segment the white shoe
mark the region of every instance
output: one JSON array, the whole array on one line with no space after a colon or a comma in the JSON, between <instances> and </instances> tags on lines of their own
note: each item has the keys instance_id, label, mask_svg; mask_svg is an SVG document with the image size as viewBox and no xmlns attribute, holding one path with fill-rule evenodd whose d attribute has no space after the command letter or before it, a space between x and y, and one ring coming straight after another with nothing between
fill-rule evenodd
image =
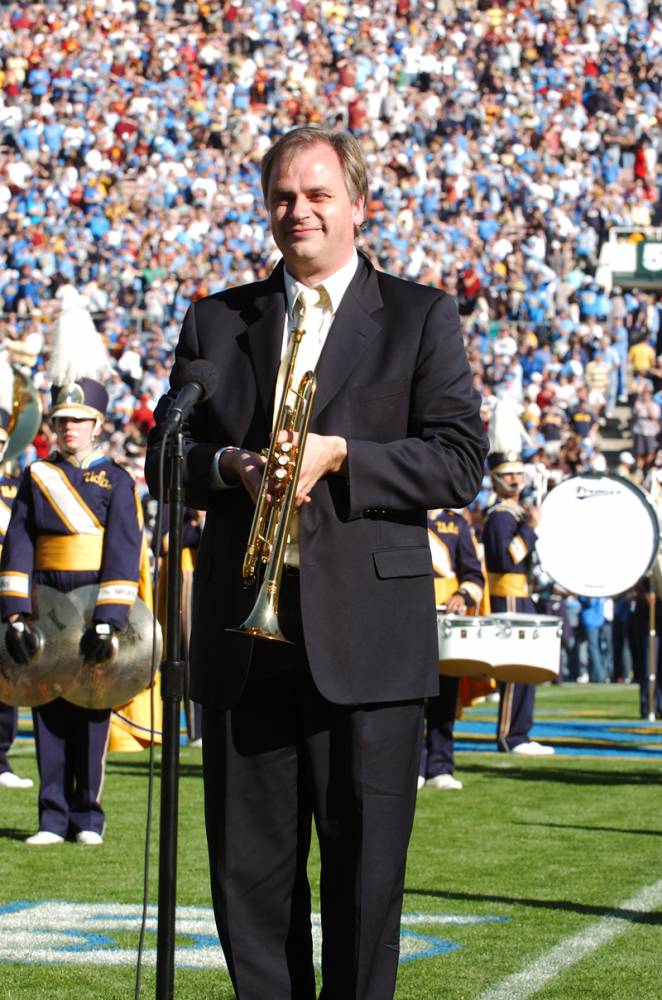
<instances>
[{"instance_id":1,"label":"white shoe","mask_svg":"<svg viewBox=\"0 0 662 1000\"><path fill-rule=\"evenodd\" d=\"M202 746L202 738L196 738L198 739L191 740L189 741L188 746L194 748L201 748Z\"/></svg>"},{"instance_id":2,"label":"white shoe","mask_svg":"<svg viewBox=\"0 0 662 1000\"><path fill-rule=\"evenodd\" d=\"M520 744L512 748L511 753L520 755L531 756L547 756L552 755L556 752L553 747L541 744L534 741L528 741Z\"/></svg>"},{"instance_id":3,"label":"white shoe","mask_svg":"<svg viewBox=\"0 0 662 1000\"><path fill-rule=\"evenodd\" d=\"M101 835L94 831L89 831L86 830L80 831L76 834L76 842L79 844L89 846L97 846L103 844L103 839Z\"/></svg>"},{"instance_id":4,"label":"white shoe","mask_svg":"<svg viewBox=\"0 0 662 1000\"><path fill-rule=\"evenodd\" d=\"M19 789L33 788L33 781L28 778L22 778L11 771L5 771L0 774L0 787Z\"/></svg>"},{"instance_id":5,"label":"white shoe","mask_svg":"<svg viewBox=\"0 0 662 1000\"><path fill-rule=\"evenodd\" d=\"M419 774L417 781L417 790L419 790L424 787L425 783L426 785L426 780L424 776L420 775Z\"/></svg>"},{"instance_id":6,"label":"white shoe","mask_svg":"<svg viewBox=\"0 0 662 1000\"><path fill-rule=\"evenodd\" d=\"M463 783L450 774L441 774L427 780L425 783L427 787L444 790L461 790L463 787Z\"/></svg>"},{"instance_id":7,"label":"white shoe","mask_svg":"<svg viewBox=\"0 0 662 1000\"><path fill-rule=\"evenodd\" d=\"M41 830L35 834L27 838L25 842L26 844L34 846L43 846L60 844L64 842L64 838L61 836L49 831Z\"/></svg>"}]
</instances>

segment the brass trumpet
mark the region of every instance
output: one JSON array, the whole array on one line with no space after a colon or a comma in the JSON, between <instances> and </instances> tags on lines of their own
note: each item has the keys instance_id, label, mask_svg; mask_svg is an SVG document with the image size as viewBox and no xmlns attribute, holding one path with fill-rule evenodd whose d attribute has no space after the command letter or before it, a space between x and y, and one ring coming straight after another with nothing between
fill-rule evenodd
<instances>
[{"instance_id":1,"label":"brass trumpet","mask_svg":"<svg viewBox=\"0 0 662 1000\"><path fill-rule=\"evenodd\" d=\"M241 626L228 630L249 636L289 643L282 633L278 619L278 604L286 546L294 510L294 503L303 453L318 382L313 371L305 372L296 387L294 383L294 373L299 347L305 331L301 326L293 330L291 350L278 411L266 460L243 564L242 574L244 586L249 587L255 583L259 565L264 564L264 575L253 610ZM278 443L282 431L298 434L298 444L288 441ZM272 482L280 484L277 493L269 499L269 487Z\"/></svg>"}]
</instances>

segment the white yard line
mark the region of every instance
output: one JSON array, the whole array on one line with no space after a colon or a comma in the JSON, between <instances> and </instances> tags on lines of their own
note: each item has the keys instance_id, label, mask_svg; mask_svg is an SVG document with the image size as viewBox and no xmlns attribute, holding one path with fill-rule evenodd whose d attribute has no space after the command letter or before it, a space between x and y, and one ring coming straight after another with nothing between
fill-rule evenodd
<instances>
[{"instance_id":1,"label":"white yard line","mask_svg":"<svg viewBox=\"0 0 662 1000\"><path fill-rule=\"evenodd\" d=\"M508 977L481 995L477 1000L523 1000L534 995L551 980L574 965L609 941L631 929L633 921L618 915L624 912L649 913L662 904L662 879L642 890L642 891L578 934L565 939L537 960L516 973Z\"/></svg>"}]
</instances>

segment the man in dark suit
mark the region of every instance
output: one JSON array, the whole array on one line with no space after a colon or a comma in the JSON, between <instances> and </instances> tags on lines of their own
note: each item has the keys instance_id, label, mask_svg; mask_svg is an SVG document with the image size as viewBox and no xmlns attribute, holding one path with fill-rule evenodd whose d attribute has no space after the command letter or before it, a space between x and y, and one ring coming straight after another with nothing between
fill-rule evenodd
<instances>
[{"instance_id":1,"label":"man in dark suit","mask_svg":"<svg viewBox=\"0 0 662 1000\"><path fill-rule=\"evenodd\" d=\"M438 691L438 658L432 565L427 539L426 510L467 504L475 495L482 479L485 444L454 303L445 293L378 273L353 243L364 216L368 188L366 166L358 143L349 135L303 127L285 135L264 155L261 179L273 234L284 260L266 281L227 290L191 305L177 346L171 391L159 405L148 460L149 487L155 492L159 435L183 368L199 357L216 365L220 382L210 399L196 408L186 430L186 503L208 513L195 572L191 653L192 697L203 705L203 753L207 827L214 906L220 936L238 1000L314 1000L316 994L306 865L314 816L321 854L322 972L324 1000L389 1000L395 989L406 854L415 805L424 698ZM245 620L256 594L241 587L242 563L263 465L260 452L268 443L291 328L298 323L300 292L317 287L305 318L304 367L317 369L318 389L304 451L280 599L280 627L293 645L249 639L225 630Z\"/></svg>"}]
</instances>

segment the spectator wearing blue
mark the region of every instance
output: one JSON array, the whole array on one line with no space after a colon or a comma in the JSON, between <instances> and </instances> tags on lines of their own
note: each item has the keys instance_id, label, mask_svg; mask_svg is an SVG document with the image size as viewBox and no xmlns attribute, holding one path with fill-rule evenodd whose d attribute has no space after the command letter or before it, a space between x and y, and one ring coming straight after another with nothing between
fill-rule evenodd
<instances>
[{"instance_id":1,"label":"spectator wearing blue","mask_svg":"<svg viewBox=\"0 0 662 1000\"><path fill-rule=\"evenodd\" d=\"M607 674L600 643L601 631L605 623L604 598L580 596L580 622L583 636L587 644L589 681L593 683L604 683L607 679Z\"/></svg>"}]
</instances>

